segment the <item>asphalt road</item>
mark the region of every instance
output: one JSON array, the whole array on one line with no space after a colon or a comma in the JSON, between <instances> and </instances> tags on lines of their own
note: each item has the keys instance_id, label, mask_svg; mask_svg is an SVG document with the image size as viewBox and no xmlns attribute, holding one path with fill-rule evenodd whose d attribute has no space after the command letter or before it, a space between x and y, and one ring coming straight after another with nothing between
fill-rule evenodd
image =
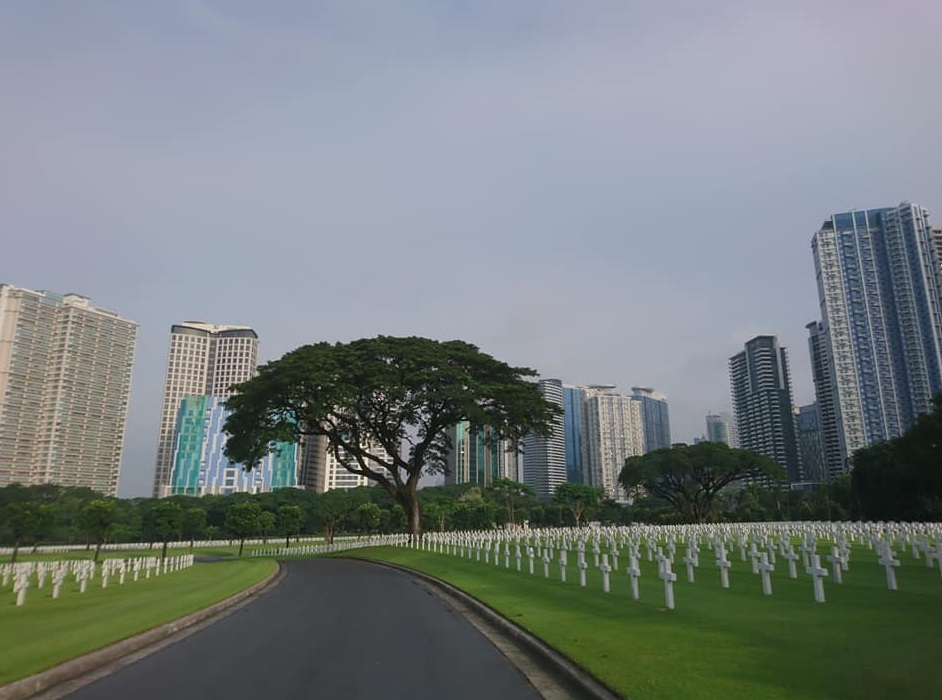
<instances>
[{"instance_id":1,"label":"asphalt road","mask_svg":"<svg viewBox=\"0 0 942 700\"><path fill-rule=\"evenodd\" d=\"M201 700L211 698L264 700L285 698L413 700L534 700L540 697L522 674L464 618L417 581L400 572L362 562L338 559L289 561L285 578L259 599L198 632L67 696L71 700Z\"/></svg>"}]
</instances>

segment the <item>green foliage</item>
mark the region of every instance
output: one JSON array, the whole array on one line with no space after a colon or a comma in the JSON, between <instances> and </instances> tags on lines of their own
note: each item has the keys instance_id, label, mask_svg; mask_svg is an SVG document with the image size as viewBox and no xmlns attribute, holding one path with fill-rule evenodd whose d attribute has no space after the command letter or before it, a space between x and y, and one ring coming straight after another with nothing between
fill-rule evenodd
<instances>
[{"instance_id":1,"label":"green foliage","mask_svg":"<svg viewBox=\"0 0 942 700\"><path fill-rule=\"evenodd\" d=\"M302 507L294 504L286 505L279 506L277 513L277 524L278 532L286 537L286 548L290 545L289 539L292 535L297 536L299 533L304 522L304 513Z\"/></svg>"},{"instance_id":2,"label":"green foliage","mask_svg":"<svg viewBox=\"0 0 942 700\"><path fill-rule=\"evenodd\" d=\"M554 502L568 509L574 521L573 525L580 526L585 518L594 514L602 500L603 494L601 489L578 483L564 483L557 486L554 495Z\"/></svg>"},{"instance_id":3,"label":"green foliage","mask_svg":"<svg viewBox=\"0 0 942 700\"><path fill-rule=\"evenodd\" d=\"M338 525L353 511L353 498L350 493L337 489L321 494L315 502L313 511L318 522L323 527L325 542L329 544L333 542L334 535Z\"/></svg>"},{"instance_id":4,"label":"green foliage","mask_svg":"<svg viewBox=\"0 0 942 700\"><path fill-rule=\"evenodd\" d=\"M171 540L181 536L185 520L185 512L180 504L171 500L160 500L150 505L144 512L143 521L143 527L146 539L162 543L162 557L166 557L167 543Z\"/></svg>"},{"instance_id":5,"label":"green foliage","mask_svg":"<svg viewBox=\"0 0 942 700\"><path fill-rule=\"evenodd\" d=\"M381 522L382 510L379 506L371 502L359 504L356 510L356 520L360 528L360 532L372 533L378 528Z\"/></svg>"},{"instance_id":6,"label":"green foliage","mask_svg":"<svg viewBox=\"0 0 942 700\"><path fill-rule=\"evenodd\" d=\"M262 508L256 503L247 501L233 504L229 509L225 518L225 526L240 542L238 557L242 556L245 538L259 534L262 528Z\"/></svg>"},{"instance_id":7,"label":"green foliage","mask_svg":"<svg viewBox=\"0 0 942 700\"><path fill-rule=\"evenodd\" d=\"M933 412L919 416L915 425L903 436L859 450L853 456L852 489L864 517L871 520L918 521L942 521L942 423L942 392L934 397Z\"/></svg>"},{"instance_id":8,"label":"green foliage","mask_svg":"<svg viewBox=\"0 0 942 700\"><path fill-rule=\"evenodd\" d=\"M706 522L715 517L715 501L720 491L735 481L764 476L774 480L785 478L785 471L770 458L751 451L731 448L723 443L702 442L691 446L679 445L628 458L619 476L619 483L629 493L637 493L640 489L671 504L683 521L700 523Z\"/></svg>"},{"instance_id":9,"label":"green foliage","mask_svg":"<svg viewBox=\"0 0 942 700\"><path fill-rule=\"evenodd\" d=\"M51 513L48 505L32 501L14 501L7 504L3 510L3 526L9 532L14 544L11 562L16 563L18 549L21 544L28 541L38 539L48 523Z\"/></svg>"},{"instance_id":10,"label":"green foliage","mask_svg":"<svg viewBox=\"0 0 942 700\"><path fill-rule=\"evenodd\" d=\"M101 546L107 537L109 531L118 518L118 507L115 499L96 499L87 503L82 509L80 515L80 523L82 529L96 545L94 561L98 562Z\"/></svg>"},{"instance_id":11,"label":"green foliage","mask_svg":"<svg viewBox=\"0 0 942 700\"><path fill-rule=\"evenodd\" d=\"M537 374L531 369L510 366L479 351L475 346L461 341L438 341L415 337L401 338L382 336L345 343L307 345L261 367L257 376L237 387L237 393L226 402L231 412L226 422L228 458L252 468L270 451L273 441L297 442L301 435L326 436L328 447L347 470L377 482L406 512L412 534L421 533L420 507L416 492L422 472L441 472L450 445L446 430L463 420L488 429L489 438L516 441L528 433L548 434L560 409L543 399L534 383L525 380Z\"/></svg>"},{"instance_id":12,"label":"green foliage","mask_svg":"<svg viewBox=\"0 0 942 700\"><path fill-rule=\"evenodd\" d=\"M500 477L493 480L487 491L487 496L501 507L506 515L506 523L516 524L517 509L521 506L534 503L536 499L535 491L528 485L506 478Z\"/></svg>"},{"instance_id":13,"label":"green foliage","mask_svg":"<svg viewBox=\"0 0 942 700\"><path fill-rule=\"evenodd\" d=\"M202 507L194 506L186 509L184 513L183 526L183 534L190 537L192 549L194 539L205 532L207 528L207 513Z\"/></svg>"}]
</instances>

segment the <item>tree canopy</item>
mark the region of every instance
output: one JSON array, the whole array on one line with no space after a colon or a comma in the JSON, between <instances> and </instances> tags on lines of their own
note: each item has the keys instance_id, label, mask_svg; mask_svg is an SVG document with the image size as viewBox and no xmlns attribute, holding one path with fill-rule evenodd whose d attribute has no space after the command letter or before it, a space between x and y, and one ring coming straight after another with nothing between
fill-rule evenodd
<instances>
[{"instance_id":1,"label":"tree canopy","mask_svg":"<svg viewBox=\"0 0 942 700\"><path fill-rule=\"evenodd\" d=\"M902 436L858 450L853 456L852 487L864 516L874 520L939 521L942 517L942 392L934 397L933 412L918 417L915 425Z\"/></svg>"},{"instance_id":2,"label":"tree canopy","mask_svg":"<svg viewBox=\"0 0 942 700\"><path fill-rule=\"evenodd\" d=\"M463 341L437 341L425 338L380 336L346 343L305 345L261 367L257 376L235 387L235 393L226 403L231 412L224 427L229 436L225 452L230 459L252 469L278 441L296 442L303 436L324 436L332 453L347 470L377 482L406 512L413 535L421 532L420 505L415 493L422 473L444 472L446 455L451 446L446 430L464 420L476 427L488 427L490 439L506 439L515 443L528 433L549 435L559 409L541 396L535 383L527 380L537 372L527 368L509 366Z\"/></svg>"},{"instance_id":3,"label":"tree canopy","mask_svg":"<svg viewBox=\"0 0 942 700\"><path fill-rule=\"evenodd\" d=\"M705 522L713 517L715 498L720 491L734 481L765 477L773 480L785 478L785 470L773 460L756 452L732 448L723 443L713 442L703 442L693 445L679 445L628 458L619 476L619 483L628 493L643 488L646 493L665 500L675 508L682 519L689 522Z\"/></svg>"}]
</instances>

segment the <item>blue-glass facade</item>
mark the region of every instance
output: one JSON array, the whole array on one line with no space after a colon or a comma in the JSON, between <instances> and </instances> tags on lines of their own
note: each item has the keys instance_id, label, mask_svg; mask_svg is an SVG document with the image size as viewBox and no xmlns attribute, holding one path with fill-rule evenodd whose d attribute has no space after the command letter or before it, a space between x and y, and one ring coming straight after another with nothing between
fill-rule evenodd
<instances>
[{"instance_id":1,"label":"blue-glass facade","mask_svg":"<svg viewBox=\"0 0 942 700\"><path fill-rule=\"evenodd\" d=\"M246 471L241 464L232 464L223 453L227 437L222 429L229 413L223 405L225 398L204 395L185 396L181 403L176 423L170 495L227 494L237 492L259 493L297 485L299 446L294 443L275 443L271 452L252 471Z\"/></svg>"},{"instance_id":2,"label":"blue-glass facade","mask_svg":"<svg viewBox=\"0 0 942 700\"><path fill-rule=\"evenodd\" d=\"M583 389L576 387L563 387L563 400L567 481L571 483L585 483L582 456L582 415L584 396Z\"/></svg>"},{"instance_id":3,"label":"blue-glass facade","mask_svg":"<svg viewBox=\"0 0 942 700\"><path fill-rule=\"evenodd\" d=\"M671 446L671 441L668 403L666 397L655 392L651 389L643 387L632 387L633 399L640 402L645 446L645 453Z\"/></svg>"}]
</instances>

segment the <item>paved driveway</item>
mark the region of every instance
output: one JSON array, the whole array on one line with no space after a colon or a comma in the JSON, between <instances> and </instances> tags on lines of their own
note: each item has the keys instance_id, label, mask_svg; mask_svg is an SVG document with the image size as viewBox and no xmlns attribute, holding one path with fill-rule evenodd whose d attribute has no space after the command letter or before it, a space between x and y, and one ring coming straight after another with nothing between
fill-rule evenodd
<instances>
[{"instance_id":1,"label":"paved driveway","mask_svg":"<svg viewBox=\"0 0 942 700\"><path fill-rule=\"evenodd\" d=\"M406 574L368 563L339 559L292 560L282 581L259 599L198 632L67 696L72 700L167 700L316 698L320 700L374 698L385 700L532 700L540 697L528 682L484 636L444 602Z\"/></svg>"}]
</instances>

